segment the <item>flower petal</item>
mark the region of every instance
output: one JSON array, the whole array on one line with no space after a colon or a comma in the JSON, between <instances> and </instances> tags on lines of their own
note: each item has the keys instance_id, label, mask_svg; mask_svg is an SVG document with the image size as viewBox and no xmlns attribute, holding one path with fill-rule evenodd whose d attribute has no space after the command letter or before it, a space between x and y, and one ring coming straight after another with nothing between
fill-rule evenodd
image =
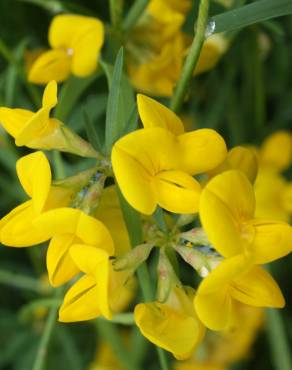
<instances>
[{"instance_id":1,"label":"flower petal","mask_svg":"<svg viewBox=\"0 0 292 370\"><path fill-rule=\"evenodd\" d=\"M51 183L51 172L49 163L46 157L43 152L37 151L21 158L17 161L16 166L16 171L22 186L28 195L32 198L33 208L36 213L40 213L44 206L49 194Z\"/></svg>"},{"instance_id":2,"label":"flower petal","mask_svg":"<svg viewBox=\"0 0 292 370\"><path fill-rule=\"evenodd\" d=\"M225 159L227 152L226 145L222 137L215 131L211 129L201 129L183 134L178 137L178 147L176 152L179 157L179 167L177 168L192 175L208 171L216 167Z\"/></svg>"},{"instance_id":3,"label":"flower petal","mask_svg":"<svg viewBox=\"0 0 292 370\"><path fill-rule=\"evenodd\" d=\"M96 299L98 303L99 310L102 315L111 320L112 314L109 305L109 276L110 272L109 269L110 265L109 258L109 254L103 250L89 246L81 244L75 244L70 249L70 254L73 260L80 270L95 278L97 286L96 295Z\"/></svg>"},{"instance_id":4,"label":"flower petal","mask_svg":"<svg viewBox=\"0 0 292 370\"><path fill-rule=\"evenodd\" d=\"M29 69L28 80L31 82L39 84L45 84L52 80L54 80L58 82L62 82L68 78L70 74L71 70L71 65L72 61L71 58L64 49L56 49L47 51L40 55L33 64L30 70Z\"/></svg>"},{"instance_id":5,"label":"flower petal","mask_svg":"<svg viewBox=\"0 0 292 370\"><path fill-rule=\"evenodd\" d=\"M106 227L98 220L93 217L89 216L80 210L71 208L59 208L42 213L38 218L34 220L34 223L37 228L42 229L49 239L50 238L55 235L69 234L76 235L80 240L86 244L101 248L108 252L109 254L113 254L114 250L114 247L112 239Z\"/></svg>"},{"instance_id":6,"label":"flower petal","mask_svg":"<svg viewBox=\"0 0 292 370\"><path fill-rule=\"evenodd\" d=\"M255 229L255 237L251 247L251 250L254 256L255 263L260 264L264 264L268 263L285 256L292 252L292 227L285 223L261 220L256 220L252 223Z\"/></svg>"},{"instance_id":7,"label":"flower petal","mask_svg":"<svg viewBox=\"0 0 292 370\"><path fill-rule=\"evenodd\" d=\"M4 129L14 138L16 138L26 124L32 117L34 113L28 110L20 109L13 109L2 107L0 109L0 122Z\"/></svg>"},{"instance_id":8,"label":"flower petal","mask_svg":"<svg viewBox=\"0 0 292 370\"><path fill-rule=\"evenodd\" d=\"M28 201L23 203L15 208L9 213L1 219L0 226L0 240L2 244L13 247L26 247L39 244L49 239L43 232L43 230L38 229L34 227L33 222L35 215L32 204L31 200Z\"/></svg>"},{"instance_id":9,"label":"flower petal","mask_svg":"<svg viewBox=\"0 0 292 370\"><path fill-rule=\"evenodd\" d=\"M251 270L237 278L232 282L232 286L230 292L233 298L245 304L258 307L275 307L282 308L285 304L285 300L280 289L278 285L271 275L266 271L262 268L258 266L254 266Z\"/></svg>"},{"instance_id":10,"label":"flower petal","mask_svg":"<svg viewBox=\"0 0 292 370\"><path fill-rule=\"evenodd\" d=\"M49 245L47 252L46 260L49 279L52 286L56 287L61 285L67 282L76 275L78 274L79 270L75 263L73 261L69 253L69 248L75 243L79 241L74 235L70 234L63 234L61 235L57 235L52 238Z\"/></svg>"},{"instance_id":11,"label":"flower petal","mask_svg":"<svg viewBox=\"0 0 292 370\"><path fill-rule=\"evenodd\" d=\"M153 343L173 353L176 357L183 358L187 355L189 355L197 344L201 329L199 321L194 318L195 317L185 315L168 307L167 305L156 302L137 304L134 313L135 321L144 336Z\"/></svg>"},{"instance_id":12,"label":"flower petal","mask_svg":"<svg viewBox=\"0 0 292 370\"><path fill-rule=\"evenodd\" d=\"M255 206L254 192L251 184L242 172L234 170L230 170L222 173L211 180L202 191L200 202L200 215L201 221L211 243L217 251L226 257L230 257L243 251L245 240L241 233L241 225L253 217Z\"/></svg>"},{"instance_id":13,"label":"flower petal","mask_svg":"<svg viewBox=\"0 0 292 370\"><path fill-rule=\"evenodd\" d=\"M201 188L199 182L186 173L179 171L161 171L155 178L155 189L157 196L158 204L163 208L171 212L178 213L188 214L189 213L197 213L199 206L199 199Z\"/></svg>"},{"instance_id":14,"label":"flower petal","mask_svg":"<svg viewBox=\"0 0 292 370\"><path fill-rule=\"evenodd\" d=\"M137 94L137 102L139 114L143 124L144 128L161 127L170 131L175 135L178 135L184 133L184 127L182 122L176 114L166 107L153 99L141 94Z\"/></svg>"},{"instance_id":15,"label":"flower petal","mask_svg":"<svg viewBox=\"0 0 292 370\"><path fill-rule=\"evenodd\" d=\"M67 292L64 298L63 304L60 308L59 313L59 321L64 322L74 322L79 321L90 320L100 316L99 305L97 300L98 294L98 289L96 285L95 279L91 276L85 275L78 280Z\"/></svg>"},{"instance_id":16,"label":"flower petal","mask_svg":"<svg viewBox=\"0 0 292 370\"><path fill-rule=\"evenodd\" d=\"M52 108L56 106L57 102L57 85L56 81L53 80L49 82L45 88L43 95L42 102L43 107L45 107Z\"/></svg>"}]
</instances>

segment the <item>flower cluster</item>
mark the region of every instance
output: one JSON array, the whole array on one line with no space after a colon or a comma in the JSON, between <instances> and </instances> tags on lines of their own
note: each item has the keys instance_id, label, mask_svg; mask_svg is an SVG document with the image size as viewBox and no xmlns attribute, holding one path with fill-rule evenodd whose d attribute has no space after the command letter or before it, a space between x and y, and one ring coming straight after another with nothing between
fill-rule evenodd
<instances>
[{"instance_id":1,"label":"flower cluster","mask_svg":"<svg viewBox=\"0 0 292 370\"><path fill-rule=\"evenodd\" d=\"M267 139L259 150L247 147L235 147L228 151L225 141L217 131L208 128L186 131L181 119L164 105L141 93L137 94L137 107L142 127L123 134L115 141L109 156L98 151L57 118L51 118L51 111L57 106L57 83L65 80L72 74L80 78L95 73L104 39L104 27L101 21L91 17L64 14L54 17L49 30L49 42L51 49L38 56L29 70L28 80L40 84L46 84L40 109L36 112L23 109L0 108L0 123L15 140L15 145L37 150L19 159L16 164L16 170L20 183L29 199L4 216L0 223L0 240L3 245L14 247L28 247L49 241L46 257L49 282L54 287L65 286L66 292L59 310L59 321L66 322L90 320L102 316L109 320L134 302L133 316L136 324L147 340L172 353L178 361L192 357L195 362L194 351L207 336L206 329L230 334L232 326L238 328L243 312L263 307L282 308L286 303L277 283L263 265L288 255L292 249L292 231L289 221L292 208L292 185L285 180L281 172L291 165L292 149L292 136L286 132L278 132ZM181 29L191 5L190 0L178 1L152 0L146 8L125 46L128 75L134 86L140 91L153 95L170 96L181 71L184 57L191 42ZM56 150L92 159L95 165L75 175L58 180L53 180L49 160L42 150ZM137 285L134 275L144 263L150 263L153 254L159 255L156 272L157 294L150 294L142 303L135 294ZM198 74L213 68L228 46L223 35L211 37L204 43L200 59L193 73ZM141 218L142 228L140 242L128 234L129 223L125 216L125 206ZM178 266L186 267L188 263L196 273L199 282L196 286L194 278L187 287L182 281ZM280 156L278 146L284 149Z\"/></svg>"}]
</instances>

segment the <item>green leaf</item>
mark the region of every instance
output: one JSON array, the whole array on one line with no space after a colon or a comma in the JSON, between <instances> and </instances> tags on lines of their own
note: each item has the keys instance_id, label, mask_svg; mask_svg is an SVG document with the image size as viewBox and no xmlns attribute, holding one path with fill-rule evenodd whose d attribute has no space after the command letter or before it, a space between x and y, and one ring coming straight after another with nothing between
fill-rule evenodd
<instances>
[{"instance_id":1,"label":"green leaf","mask_svg":"<svg viewBox=\"0 0 292 370\"><path fill-rule=\"evenodd\" d=\"M292 14L292 0L260 0L253 3L240 7L234 9L215 16L210 19L208 26L210 30L210 33L217 33L230 31L245 27L250 25L270 19L290 14Z\"/></svg>"},{"instance_id":2,"label":"green leaf","mask_svg":"<svg viewBox=\"0 0 292 370\"><path fill-rule=\"evenodd\" d=\"M88 140L95 150L99 151L97 152L102 152L102 144L100 140L96 130L93 123L88 114L85 108L83 111L83 115L85 126L87 136Z\"/></svg>"},{"instance_id":3,"label":"green leaf","mask_svg":"<svg viewBox=\"0 0 292 370\"><path fill-rule=\"evenodd\" d=\"M62 87L59 99L58 104L55 111L55 117L65 122L67 118L76 103L80 97L89 86L101 75L101 71L97 71L97 72L89 77L85 78L79 78L71 76Z\"/></svg>"},{"instance_id":4,"label":"green leaf","mask_svg":"<svg viewBox=\"0 0 292 370\"><path fill-rule=\"evenodd\" d=\"M114 67L111 66L105 63L101 63L107 77L109 88L109 93L107 107L106 118L105 141L105 145L106 153L109 154L114 143L117 140L127 132L127 126L135 104L134 93L132 88L126 77L123 73L124 55L123 49L121 48L117 56Z\"/></svg>"},{"instance_id":5,"label":"green leaf","mask_svg":"<svg viewBox=\"0 0 292 370\"><path fill-rule=\"evenodd\" d=\"M33 4L40 7L53 14L62 13L74 13L87 15L92 16L94 16L94 13L88 9L82 6L74 4L75 3L70 2L54 0L19 0L17 1Z\"/></svg>"}]
</instances>

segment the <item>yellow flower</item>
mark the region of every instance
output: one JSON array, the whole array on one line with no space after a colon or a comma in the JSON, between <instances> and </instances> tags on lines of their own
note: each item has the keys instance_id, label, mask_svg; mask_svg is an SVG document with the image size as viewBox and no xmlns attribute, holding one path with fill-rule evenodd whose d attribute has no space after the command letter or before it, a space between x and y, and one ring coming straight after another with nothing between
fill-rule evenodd
<instances>
[{"instance_id":1,"label":"yellow flower","mask_svg":"<svg viewBox=\"0 0 292 370\"><path fill-rule=\"evenodd\" d=\"M104 27L102 22L95 18L70 14L56 15L52 21L49 30L49 43L52 49L42 54L34 63L29 72L28 79L32 82L40 84L45 84L51 80L55 80L61 82L67 79L71 73L79 77L84 77L90 75L96 70L99 54L104 41Z\"/></svg>"},{"instance_id":2,"label":"yellow flower","mask_svg":"<svg viewBox=\"0 0 292 370\"><path fill-rule=\"evenodd\" d=\"M229 326L236 314L235 300L251 306L262 307L282 307L286 304L280 289L275 281L269 273L259 266L254 266L251 260L245 258L243 254L226 259L205 278L199 286L194 301L194 305L199 318L207 327L213 330L221 330Z\"/></svg>"},{"instance_id":3,"label":"yellow flower","mask_svg":"<svg viewBox=\"0 0 292 370\"><path fill-rule=\"evenodd\" d=\"M127 55L127 64L128 74L134 86L139 90L149 94L168 97L172 95L174 87L180 75L187 50L190 46L192 39L181 30L188 11L191 7L191 1L187 0L181 1L151 0L149 4L132 33L126 45ZM213 35L206 40L203 46L201 54L196 68L193 74L200 74L214 67L227 48L227 43L225 39L222 35Z\"/></svg>"},{"instance_id":4,"label":"yellow flower","mask_svg":"<svg viewBox=\"0 0 292 370\"><path fill-rule=\"evenodd\" d=\"M257 157L255 153L252 149L239 146L237 146L228 151L225 161L216 168L209 172L209 176L212 177L225 171L234 169L235 170L239 170L243 172L247 177L253 184L257 176L258 168L258 162Z\"/></svg>"},{"instance_id":5,"label":"yellow flower","mask_svg":"<svg viewBox=\"0 0 292 370\"><path fill-rule=\"evenodd\" d=\"M49 245L47 253L47 266L49 278L51 285L56 286L62 285L76 275L80 271L77 264L73 261L69 252L72 244L88 244L96 248L100 248L111 255L114 253L114 245L109 232L105 226L98 220L86 214L82 210L64 207L48 211L43 213L34 220L34 227L39 230L43 230L43 234L46 235L46 239L52 238Z\"/></svg>"},{"instance_id":6,"label":"yellow flower","mask_svg":"<svg viewBox=\"0 0 292 370\"><path fill-rule=\"evenodd\" d=\"M253 189L251 184L242 172L235 170L229 170L215 177L209 182L201 193L200 204L200 218L204 229L213 247L223 256L227 258L242 253L248 254L251 253L255 264L262 264L267 263L284 256L291 252L292 246L292 230L291 226L285 223L264 219L257 219L254 217L255 209L255 198Z\"/></svg>"},{"instance_id":7,"label":"yellow flower","mask_svg":"<svg viewBox=\"0 0 292 370\"><path fill-rule=\"evenodd\" d=\"M39 151L23 157L17 161L16 165L17 175L24 190L31 199L19 205L3 218L0 222L0 239L2 244L15 247L24 247L38 244L43 242L48 239L42 230L36 229L33 224L33 220L46 209L50 206L47 204L52 202L53 191L51 187L51 172L49 163L46 157L42 152Z\"/></svg>"},{"instance_id":8,"label":"yellow flower","mask_svg":"<svg viewBox=\"0 0 292 370\"><path fill-rule=\"evenodd\" d=\"M45 88L42 101L42 107L36 113L23 109L14 109L3 107L0 108L0 121L5 130L14 138L16 146L26 146L33 149L44 149L49 150L54 149L74 153L82 156L95 157L98 155L89 144L69 129L60 121L50 117L50 113L57 103L57 85L55 81L50 81Z\"/></svg>"},{"instance_id":9,"label":"yellow flower","mask_svg":"<svg viewBox=\"0 0 292 370\"><path fill-rule=\"evenodd\" d=\"M114 271L107 251L84 244L75 244L70 249L70 254L73 261L80 270L85 273L68 291L64 297L64 301L59 312L59 320L63 322L69 322L89 320L102 315L108 319L111 319L115 303L127 288L127 284L129 280L129 275L125 272L118 272Z\"/></svg>"},{"instance_id":10,"label":"yellow flower","mask_svg":"<svg viewBox=\"0 0 292 370\"><path fill-rule=\"evenodd\" d=\"M203 326L196 316L192 303L194 292L192 288L188 288L184 289L180 287L174 287L170 293L168 298L164 303L156 302L141 303L136 306L134 311L135 321L142 333L146 338L158 346L170 351L176 358L181 359L189 357L202 339L205 331Z\"/></svg>"},{"instance_id":11,"label":"yellow flower","mask_svg":"<svg viewBox=\"0 0 292 370\"><path fill-rule=\"evenodd\" d=\"M226 147L223 139L215 131L208 129L197 130L192 132L184 133L183 124L175 114L162 105L147 97L140 95L138 99L138 109L145 128L138 130L127 135L116 142L112 151L112 165L118 183L124 196L133 207L144 214L152 214L158 205L172 212L179 213L197 213L200 191L200 184L192 176L209 170L215 167L224 160L226 153Z\"/></svg>"}]
</instances>

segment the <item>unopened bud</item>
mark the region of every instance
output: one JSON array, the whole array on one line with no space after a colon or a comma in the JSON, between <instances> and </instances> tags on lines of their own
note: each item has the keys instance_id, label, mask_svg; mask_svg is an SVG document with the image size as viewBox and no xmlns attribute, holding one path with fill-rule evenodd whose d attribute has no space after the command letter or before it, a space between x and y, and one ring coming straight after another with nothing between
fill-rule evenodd
<instances>
[{"instance_id":1,"label":"unopened bud","mask_svg":"<svg viewBox=\"0 0 292 370\"><path fill-rule=\"evenodd\" d=\"M130 251L116 258L113 262L113 267L115 271L130 270L135 271L143 262L147 260L150 254L152 249L154 246L154 244L145 243L137 246Z\"/></svg>"},{"instance_id":2,"label":"unopened bud","mask_svg":"<svg viewBox=\"0 0 292 370\"><path fill-rule=\"evenodd\" d=\"M194 228L186 232L181 233L179 236L182 240L184 242L189 242L195 245L199 245L208 246L210 245L207 235L204 230L205 229L201 228L197 227L199 228Z\"/></svg>"}]
</instances>

